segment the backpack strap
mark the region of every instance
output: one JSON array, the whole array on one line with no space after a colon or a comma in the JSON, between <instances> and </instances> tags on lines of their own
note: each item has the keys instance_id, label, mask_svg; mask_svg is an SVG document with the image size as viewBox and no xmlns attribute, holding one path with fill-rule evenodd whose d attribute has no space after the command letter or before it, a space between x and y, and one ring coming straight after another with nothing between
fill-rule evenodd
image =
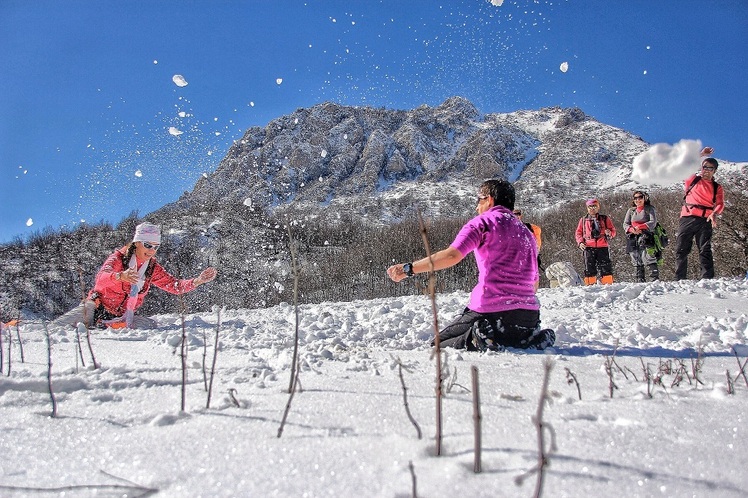
<instances>
[{"instance_id":1,"label":"backpack strap","mask_svg":"<svg viewBox=\"0 0 748 498\"><path fill-rule=\"evenodd\" d=\"M690 208L694 207L700 209L705 213L709 208L713 210L716 205L717 196L717 192L720 185L713 179L711 180L712 184L713 190L712 206L705 206L693 204L689 204L685 202L688 195L695 186L702 178L701 176L697 176L687 189L685 193L683 198L686 209L690 212Z\"/></svg>"},{"instance_id":2,"label":"backpack strap","mask_svg":"<svg viewBox=\"0 0 748 498\"><path fill-rule=\"evenodd\" d=\"M697 175L694 180L686 190L683 199L685 203L685 201L688 195L695 186L702 178L701 176Z\"/></svg>"}]
</instances>

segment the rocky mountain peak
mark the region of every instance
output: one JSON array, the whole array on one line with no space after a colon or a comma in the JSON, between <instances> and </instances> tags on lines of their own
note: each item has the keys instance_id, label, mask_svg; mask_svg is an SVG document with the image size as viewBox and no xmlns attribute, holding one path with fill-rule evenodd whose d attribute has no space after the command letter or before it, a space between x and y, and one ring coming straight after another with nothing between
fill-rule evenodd
<instances>
[{"instance_id":1,"label":"rocky mountain peak","mask_svg":"<svg viewBox=\"0 0 748 498\"><path fill-rule=\"evenodd\" d=\"M471 211L474 189L485 178L506 178L516 183L519 199L548 207L577 192L581 196L607 189L624 188L628 183L633 157L648 147L644 141L622 130L600 123L577 108L549 108L500 114L482 114L468 99L452 96L436 107L424 105L408 111L379 108L346 106L330 102L300 109L269 122L266 127L251 127L231 148L215 172L200 180L194 190L163 210L182 209L197 205L243 205L263 210L299 211L318 214L332 214L344 210L365 216L368 220L385 222L400 218L416 205L437 216L441 212Z\"/></svg>"}]
</instances>

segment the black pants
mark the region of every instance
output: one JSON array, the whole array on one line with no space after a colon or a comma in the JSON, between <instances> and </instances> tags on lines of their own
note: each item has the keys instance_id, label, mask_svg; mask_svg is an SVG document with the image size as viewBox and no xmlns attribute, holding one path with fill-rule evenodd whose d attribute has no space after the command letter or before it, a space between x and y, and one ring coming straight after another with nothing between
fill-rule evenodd
<instances>
[{"instance_id":1,"label":"black pants","mask_svg":"<svg viewBox=\"0 0 748 498\"><path fill-rule=\"evenodd\" d=\"M439 333L440 347L453 347L459 349L467 349L472 327L475 322L482 319L488 320L496 332L494 339L496 343L506 347L514 347L518 348L527 347L527 341L540 326L539 310L532 310L518 309L500 312L486 313L479 313L466 308L459 316Z\"/></svg>"},{"instance_id":2,"label":"black pants","mask_svg":"<svg viewBox=\"0 0 748 498\"><path fill-rule=\"evenodd\" d=\"M701 270L701 278L709 279L714 278L714 265L711 245L712 231L713 233L712 225L706 218L698 216L689 216L680 218L675 250L676 260L676 265L675 280L687 279L687 266L688 256L692 248L694 238L695 238L699 254L699 258Z\"/></svg>"},{"instance_id":3,"label":"black pants","mask_svg":"<svg viewBox=\"0 0 748 498\"><path fill-rule=\"evenodd\" d=\"M612 263L610 259L609 251L608 247L592 248L594 247L587 247L584 251L584 263L585 267L584 272L584 277L595 277L599 274L601 276L612 275L613 271Z\"/></svg>"}]
</instances>

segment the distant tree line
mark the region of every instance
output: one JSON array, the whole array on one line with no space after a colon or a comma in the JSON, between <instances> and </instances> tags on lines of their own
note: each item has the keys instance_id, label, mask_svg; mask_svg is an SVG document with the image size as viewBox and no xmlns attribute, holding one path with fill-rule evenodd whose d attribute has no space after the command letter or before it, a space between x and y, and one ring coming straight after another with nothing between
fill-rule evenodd
<instances>
[{"instance_id":1,"label":"distant tree line","mask_svg":"<svg viewBox=\"0 0 748 498\"><path fill-rule=\"evenodd\" d=\"M388 265L416 260L426 255L416 217L386 226L344 214L334 220L311 217L276 218L260 210L212 207L206 211L204 206L188 213L170 213L168 220L147 219L163 225L164 235L157 257L168 271L182 278L195 277L204 266L213 265L220 270L216 281L184 297L188 312L207 311L213 304L233 308L260 308L293 301L289 243L296 244L300 277L299 287L300 303L347 301L422 293L426 277L421 275L394 285L384 274ZM46 228L27 237L0 246L0 319L7 320L18 315L19 309L27 316L51 319L74 307L93 285L96 274L107 255L130 241L136 225L144 220L135 211L115 226L105 222L81 226L73 230ZM520 203L516 204L523 209L523 220L540 225L544 236L541 257L543 268L556 261L570 261L580 274L583 268L582 255L573 238L578 221L586 212L583 198L549 210ZM717 277L743 277L748 267L748 197L726 187L727 209L714 233L713 246ZM610 243L615 282L635 281L635 271L625 250L626 241L621 224L631 201L631 193L619 193L601 197L601 213L611 217L619 233ZM682 197L681 191L650 191L650 199L671 239L660 274L664 281L674 277L674 249ZM432 252L448 247L459 229L475 213L463 212L449 218L425 219L427 235ZM455 267L437 273L438 292L469 291L477 281L477 268L471 255ZM179 312L180 298L153 288L145 302L143 314ZM689 259L689 278L699 279L698 253L695 248ZM541 286L548 286L545 276L541 275Z\"/></svg>"}]
</instances>

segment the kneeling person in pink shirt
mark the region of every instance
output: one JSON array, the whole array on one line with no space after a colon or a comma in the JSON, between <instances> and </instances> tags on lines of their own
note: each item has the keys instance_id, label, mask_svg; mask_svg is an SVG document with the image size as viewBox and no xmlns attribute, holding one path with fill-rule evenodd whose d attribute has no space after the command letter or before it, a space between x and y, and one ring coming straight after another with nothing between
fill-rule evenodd
<instances>
[{"instance_id":1,"label":"kneeling person in pink shirt","mask_svg":"<svg viewBox=\"0 0 748 498\"><path fill-rule=\"evenodd\" d=\"M417 273L425 273L431 269L440 270L454 266L470 253L474 253L479 273L478 282L472 291L468 305L459 317L439 333L440 346L480 351L489 350L501 350L505 347L532 349L542 349L552 346L555 341L555 334L551 329L540 329L539 303L535 294L538 286L537 244L533 235L513 213L516 192L510 182L502 180L486 180L479 188L476 211L478 215L463 226L450 246L432 255L411 263L392 265L386 272L395 283Z\"/></svg>"}]
</instances>

